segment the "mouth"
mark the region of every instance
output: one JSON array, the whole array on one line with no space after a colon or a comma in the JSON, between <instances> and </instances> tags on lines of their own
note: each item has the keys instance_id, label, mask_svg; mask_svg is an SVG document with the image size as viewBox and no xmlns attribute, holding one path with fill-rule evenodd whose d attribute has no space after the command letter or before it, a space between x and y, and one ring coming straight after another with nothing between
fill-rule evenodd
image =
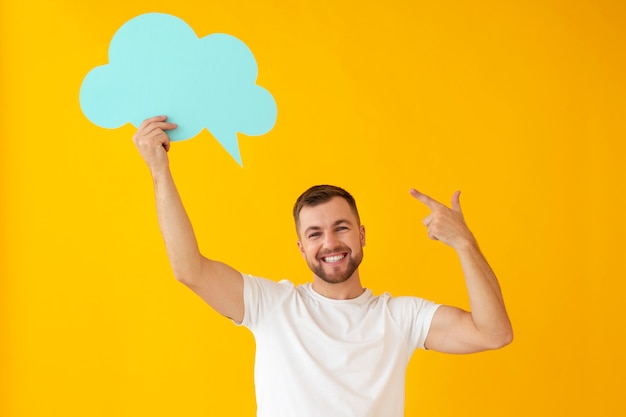
<instances>
[{"instance_id":1,"label":"mouth","mask_svg":"<svg viewBox=\"0 0 626 417\"><path fill-rule=\"evenodd\" d=\"M334 254L321 257L321 259L324 263L331 264L336 264L340 262L347 257L347 253L341 253L339 254Z\"/></svg>"}]
</instances>

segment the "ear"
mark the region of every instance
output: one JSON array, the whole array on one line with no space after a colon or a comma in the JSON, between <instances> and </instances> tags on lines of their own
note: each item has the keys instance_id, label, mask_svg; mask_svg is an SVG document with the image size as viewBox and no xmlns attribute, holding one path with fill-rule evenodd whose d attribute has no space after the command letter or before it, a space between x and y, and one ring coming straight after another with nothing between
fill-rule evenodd
<instances>
[{"instance_id":1,"label":"ear","mask_svg":"<svg viewBox=\"0 0 626 417\"><path fill-rule=\"evenodd\" d=\"M300 240L298 240L297 243L297 245L303 257L305 257L304 249L302 244Z\"/></svg>"},{"instance_id":2,"label":"ear","mask_svg":"<svg viewBox=\"0 0 626 417\"><path fill-rule=\"evenodd\" d=\"M365 235L365 228L362 224L359 229L361 230L359 231L361 244L363 246L365 246L366 242Z\"/></svg>"}]
</instances>

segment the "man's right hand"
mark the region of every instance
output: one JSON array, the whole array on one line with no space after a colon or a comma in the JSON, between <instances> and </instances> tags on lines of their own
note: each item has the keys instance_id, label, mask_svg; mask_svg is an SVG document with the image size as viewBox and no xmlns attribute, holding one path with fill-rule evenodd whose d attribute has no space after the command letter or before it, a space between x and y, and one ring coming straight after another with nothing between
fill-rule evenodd
<instances>
[{"instance_id":1,"label":"man's right hand","mask_svg":"<svg viewBox=\"0 0 626 417\"><path fill-rule=\"evenodd\" d=\"M176 124L167 122L167 116L157 116L144 120L133 137L134 142L143 158L153 173L168 166L168 158L167 153L170 147L170 139L165 131L177 128Z\"/></svg>"}]
</instances>

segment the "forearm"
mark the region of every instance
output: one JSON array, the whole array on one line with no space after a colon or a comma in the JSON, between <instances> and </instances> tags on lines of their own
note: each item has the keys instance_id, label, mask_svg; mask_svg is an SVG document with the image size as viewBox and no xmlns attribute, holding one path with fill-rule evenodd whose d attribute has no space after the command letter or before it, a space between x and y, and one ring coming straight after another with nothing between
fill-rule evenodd
<instances>
[{"instance_id":1,"label":"forearm","mask_svg":"<svg viewBox=\"0 0 626 417\"><path fill-rule=\"evenodd\" d=\"M190 281L200 274L203 258L199 250L191 222L186 212L170 171L167 166L155 172L151 172L154 184L157 212L160 229L164 240L168 256L173 272L177 279L183 282Z\"/></svg>"},{"instance_id":2,"label":"forearm","mask_svg":"<svg viewBox=\"0 0 626 417\"><path fill-rule=\"evenodd\" d=\"M512 327L505 306L499 283L495 274L474 240L465 244L457 251L465 277L470 302L472 319L478 331L496 345L507 345L512 339Z\"/></svg>"}]
</instances>

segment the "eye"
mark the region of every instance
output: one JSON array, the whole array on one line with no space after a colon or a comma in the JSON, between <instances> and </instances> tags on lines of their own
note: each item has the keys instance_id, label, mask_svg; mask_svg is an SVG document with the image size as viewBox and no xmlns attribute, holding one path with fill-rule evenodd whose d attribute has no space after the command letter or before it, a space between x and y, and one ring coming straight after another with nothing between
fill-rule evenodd
<instances>
[{"instance_id":1,"label":"eye","mask_svg":"<svg viewBox=\"0 0 626 417\"><path fill-rule=\"evenodd\" d=\"M314 232L308 235L309 240L310 239L318 237L321 235L321 232Z\"/></svg>"},{"instance_id":2,"label":"eye","mask_svg":"<svg viewBox=\"0 0 626 417\"><path fill-rule=\"evenodd\" d=\"M347 226L340 226L336 228L337 233L338 232L350 230L349 229Z\"/></svg>"}]
</instances>

